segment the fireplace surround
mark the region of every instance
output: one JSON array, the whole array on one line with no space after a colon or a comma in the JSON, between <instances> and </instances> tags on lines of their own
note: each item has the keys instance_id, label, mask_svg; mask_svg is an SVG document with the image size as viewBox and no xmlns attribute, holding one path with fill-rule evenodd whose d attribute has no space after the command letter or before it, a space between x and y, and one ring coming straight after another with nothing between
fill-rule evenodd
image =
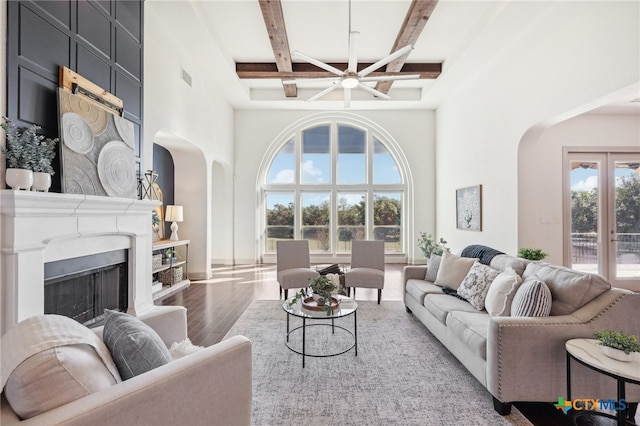
<instances>
[{"instance_id":1,"label":"fireplace surround","mask_svg":"<svg viewBox=\"0 0 640 426\"><path fill-rule=\"evenodd\" d=\"M153 309L151 282L151 217L152 211L160 202L155 201L71 194L45 193L22 191L0 190L1 238L1 319L1 333L27 317L44 313L44 271L46 263L119 250L126 250L128 283L127 312L135 316Z\"/></svg>"}]
</instances>

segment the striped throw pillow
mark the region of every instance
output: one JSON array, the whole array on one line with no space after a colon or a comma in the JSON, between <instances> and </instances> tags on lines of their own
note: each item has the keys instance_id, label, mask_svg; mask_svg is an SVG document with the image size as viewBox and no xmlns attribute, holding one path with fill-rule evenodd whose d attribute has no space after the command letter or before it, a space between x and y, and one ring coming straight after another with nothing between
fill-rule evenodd
<instances>
[{"instance_id":1,"label":"striped throw pillow","mask_svg":"<svg viewBox=\"0 0 640 426\"><path fill-rule=\"evenodd\" d=\"M534 276L524 281L515 294L511 307L511 316L516 317L540 317L549 316L551 310L552 298L550 290L545 283Z\"/></svg>"}]
</instances>

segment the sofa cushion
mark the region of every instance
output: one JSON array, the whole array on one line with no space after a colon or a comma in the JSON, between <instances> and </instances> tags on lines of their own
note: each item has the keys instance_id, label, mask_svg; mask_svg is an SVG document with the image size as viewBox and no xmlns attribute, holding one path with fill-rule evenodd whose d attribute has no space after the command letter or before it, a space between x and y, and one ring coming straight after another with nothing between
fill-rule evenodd
<instances>
[{"instance_id":1,"label":"sofa cushion","mask_svg":"<svg viewBox=\"0 0 640 426\"><path fill-rule=\"evenodd\" d=\"M552 298L551 292L544 282L533 276L525 280L517 291L514 297L511 308L511 315L514 317L543 317L548 316L551 310Z\"/></svg>"},{"instance_id":2,"label":"sofa cushion","mask_svg":"<svg viewBox=\"0 0 640 426\"><path fill-rule=\"evenodd\" d=\"M423 304L425 295L429 293L442 294L442 288L432 283L423 280L413 279L409 279L406 284L406 288L405 291L418 301L421 304Z\"/></svg>"},{"instance_id":3,"label":"sofa cushion","mask_svg":"<svg viewBox=\"0 0 640 426\"><path fill-rule=\"evenodd\" d=\"M446 324L451 333L455 334L467 347L484 360L486 360L486 348L489 320L489 316L485 313L474 313L458 311L452 311L447 317Z\"/></svg>"},{"instance_id":4,"label":"sofa cushion","mask_svg":"<svg viewBox=\"0 0 640 426\"><path fill-rule=\"evenodd\" d=\"M103 335L103 339L110 351L123 381L168 363L172 360L170 353L160 337L153 329L136 317L120 312L105 310L107 314Z\"/></svg>"},{"instance_id":5,"label":"sofa cushion","mask_svg":"<svg viewBox=\"0 0 640 426\"><path fill-rule=\"evenodd\" d=\"M425 281L435 282L437 277L438 270L441 262L442 256L438 255L432 255L429 260L427 269L425 275Z\"/></svg>"},{"instance_id":6,"label":"sofa cushion","mask_svg":"<svg viewBox=\"0 0 640 426\"><path fill-rule=\"evenodd\" d=\"M121 381L118 371L107 348L97 335L89 329L68 317L50 314L34 316L23 320L5 334L2 339L2 383L7 400L16 414L23 418L35 416L95 392L109 387Z\"/></svg>"},{"instance_id":7,"label":"sofa cushion","mask_svg":"<svg viewBox=\"0 0 640 426\"><path fill-rule=\"evenodd\" d=\"M610 283L603 277L599 275L586 273L563 267L542 262L538 263L529 263L523 275L523 280L535 275L546 284L551 292L553 300L551 308L551 315L564 315L572 313L612 287Z\"/></svg>"},{"instance_id":8,"label":"sofa cushion","mask_svg":"<svg viewBox=\"0 0 640 426\"><path fill-rule=\"evenodd\" d=\"M489 265L493 268L502 271L506 270L507 266L513 268L518 275L521 277L529 261L524 259L504 254L493 257Z\"/></svg>"},{"instance_id":9,"label":"sofa cushion","mask_svg":"<svg viewBox=\"0 0 640 426\"><path fill-rule=\"evenodd\" d=\"M522 280L512 267L506 267L506 269L497 276L489 287L485 300L485 310L492 316L510 316L512 301L516 293L522 282Z\"/></svg>"},{"instance_id":10,"label":"sofa cushion","mask_svg":"<svg viewBox=\"0 0 640 426\"><path fill-rule=\"evenodd\" d=\"M464 298L474 307L478 310L483 310L485 306L485 299L490 286L495 278L500 274L500 272L476 261L472 266L460 285L457 290L457 293Z\"/></svg>"},{"instance_id":11,"label":"sofa cushion","mask_svg":"<svg viewBox=\"0 0 640 426\"><path fill-rule=\"evenodd\" d=\"M449 287L454 289L458 288L472 266L478 259L476 258L464 258L445 251L442 256L442 258L435 282L436 285Z\"/></svg>"},{"instance_id":12,"label":"sofa cushion","mask_svg":"<svg viewBox=\"0 0 640 426\"><path fill-rule=\"evenodd\" d=\"M453 311L460 311L473 313L477 313L477 311L471 304L464 300L441 293L442 294L428 294L425 296L423 304L428 311L443 324L446 324L446 319L448 314Z\"/></svg>"}]
</instances>

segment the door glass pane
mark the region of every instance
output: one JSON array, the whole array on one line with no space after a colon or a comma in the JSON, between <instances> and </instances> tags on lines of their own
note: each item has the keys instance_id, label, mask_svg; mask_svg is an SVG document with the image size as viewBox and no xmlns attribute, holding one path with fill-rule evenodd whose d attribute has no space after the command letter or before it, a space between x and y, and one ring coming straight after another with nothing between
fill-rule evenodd
<instances>
[{"instance_id":1,"label":"door glass pane","mask_svg":"<svg viewBox=\"0 0 640 426\"><path fill-rule=\"evenodd\" d=\"M571 194L571 267L576 270L594 273L600 272L598 266L600 257L598 239L598 213L599 209L598 192L600 163L591 161L572 161L570 174Z\"/></svg>"},{"instance_id":2,"label":"door glass pane","mask_svg":"<svg viewBox=\"0 0 640 426\"><path fill-rule=\"evenodd\" d=\"M385 250L388 252L402 252L401 229L401 217L402 197L400 192L384 192L386 193L376 192L374 196L373 217L374 221L373 228L375 240L380 240L385 242Z\"/></svg>"},{"instance_id":3,"label":"door glass pane","mask_svg":"<svg viewBox=\"0 0 640 426\"><path fill-rule=\"evenodd\" d=\"M397 184L401 183L400 174L396 163L394 159L383 144L377 140L374 140L373 172L373 184Z\"/></svg>"},{"instance_id":4,"label":"door glass pane","mask_svg":"<svg viewBox=\"0 0 640 426\"><path fill-rule=\"evenodd\" d=\"M285 239L294 239L294 214L295 210L294 203L294 193L278 193L266 192L266 235L265 237L266 251L270 251L275 252L276 248L276 241Z\"/></svg>"},{"instance_id":5,"label":"door glass pane","mask_svg":"<svg viewBox=\"0 0 640 426\"><path fill-rule=\"evenodd\" d=\"M365 217L366 208L365 193L341 192L337 192L338 205L337 250L341 252L351 252L351 240L362 240L366 239Z\"/></svg>"},{"instance_id":6,"label":"door glass pane","mask_svg":"<svg viewBox=\"0 0 640 426\"><path fill-rule=\"evenodd\" d=\"M290 184L295 183L294 160L294 140L292 139L286 143L276 156L271 164L267 178L267 184Z\"/></svg>"},{"instance_id":7,"label":"door glass pane","mask_svg":"<svg viewBox=\"0 0 640 426\"><path fill-rule=\"evenodd\" d=\"M301 231L302 239L309 240L310 251L328 251L330 247L330 194L327 192L304 192L301 199L302 207L302 227Z\"/></svg>"},{"instance_id":8,"label":"door glass pane","mask_svg":"<svg viewBox=\"0 0 640 426\"><path fill-rule=\"evenodd\" d=\"M350 126L338 125L338 184L361 184L366 182L365 136L365 132Z\"/></svg>"},{"instance_id":9,"label":"door glass pane","mask_svg":"<svg viewBox=\"0 0 640 426\"><path fill-rule=\"evenodd\" d=\"M330 157L330 129L328 125L324 125L304 130L302 134L302 182L308 184L318 183L316 184L330 183L331 178Z\"/></svg>"},{"instance_id":10,"label":"door glass pane","mask_svg":"<svg viewBox=\"0 0 640 426\"><path fill-rule=\"evenodd\" d=\"M638 163L615 161L615 217L614 244L616 263L616 278L640 278L640 168Z\"/></svg>"}]
</instances>

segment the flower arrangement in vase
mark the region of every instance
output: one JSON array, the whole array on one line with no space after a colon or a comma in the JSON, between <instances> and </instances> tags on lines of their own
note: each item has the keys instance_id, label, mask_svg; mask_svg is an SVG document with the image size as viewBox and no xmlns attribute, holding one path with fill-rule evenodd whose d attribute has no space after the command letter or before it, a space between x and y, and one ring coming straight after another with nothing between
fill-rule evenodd
<instances>
[{"instance_id":1,"label":"flower arrangement in vase","mask_svg":"<svg viewBox=\"0 0 640 426\"><path fill-rule=\"evenodd\" d=\"M420 236L418 240L418 246L422 251L426 259L428 259L433 255L441 255L445 251L449 251L449 247L446 247L447 242L441 237L437 242L432 235L424 232L420 232Z\"/></svg>"}]
</instances>

